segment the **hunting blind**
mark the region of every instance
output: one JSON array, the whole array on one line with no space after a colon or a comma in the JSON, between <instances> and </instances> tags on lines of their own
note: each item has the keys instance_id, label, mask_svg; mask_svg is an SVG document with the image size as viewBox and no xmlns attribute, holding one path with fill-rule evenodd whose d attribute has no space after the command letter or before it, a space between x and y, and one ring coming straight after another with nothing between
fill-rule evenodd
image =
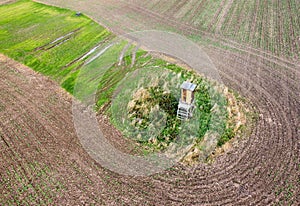
<instances>
[{"instance_id":1,"label":"hunting blind","mask_svg":"<svg viewBox=\"0 0 300 206\"><path fill-rule=\"evenodd\" d=\"M194 109L195 105L194 104L194 93L197 86L198 85L188 82L184 82L181 86L181 96L179 102L177 113L177 117L182 120L184 120L192 117L192 113Z\"/></svg>"}]
</instances>

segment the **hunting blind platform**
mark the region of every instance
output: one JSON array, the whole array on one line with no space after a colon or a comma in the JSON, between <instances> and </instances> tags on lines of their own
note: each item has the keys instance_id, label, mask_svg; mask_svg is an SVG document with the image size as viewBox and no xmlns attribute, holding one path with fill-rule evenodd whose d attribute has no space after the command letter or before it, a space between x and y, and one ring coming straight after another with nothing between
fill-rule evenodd
<instances>
[{"instance_id":1,"label":"hunting blind platform","mask_svg":"<svg viewBox=\"0 0 300 206\"><path fill-rule=\"evenodd\" d=\"M182 120L184 120L188 119L192 117L192 114L195 107L194 100L194 93L197 86L196 84L193 84L189 82L184 82L181 86L181 99L180 97L177 113L177 117Z\"/></svg>"}]
</instances>

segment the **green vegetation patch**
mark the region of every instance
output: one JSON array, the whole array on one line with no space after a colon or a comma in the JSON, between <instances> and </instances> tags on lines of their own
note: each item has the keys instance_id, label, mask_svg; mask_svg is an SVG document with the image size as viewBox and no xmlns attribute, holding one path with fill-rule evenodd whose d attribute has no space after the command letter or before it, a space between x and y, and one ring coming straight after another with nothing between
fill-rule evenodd
<instances>
[{"instance_id":1,"label":"green vegetation patch","mask_svg":"<svg viewBox=\"0 0 300 206\"><path fill-rule=\"evenodd\" d=\"M153 145L152 149L162 147L162 144L168 144L175 138L179 127L179 122L176 117L176 113L178 102L179 92L178 87L183 80L173 72L155 65L157 67L152 67L150 61L148 65L142 68L138 68L135 72L133 72L124 79L118 85L119 90L115 98L112 103L110 110L113 124L119 129L128 137L136 140L146 147L149 143Z\"/></svg>"},{"instance_id":2,"label":"green vegetation patch","mask_svg":"<svg viewBox=\"0 0 300 206\"><path fill-rule=\"evenodd\" d=\"M124 79L114 86L118 91L113 98L109 98L112 102L108 112L115 127L119 129L124 135L137 141L146 151L162 151L167 149L172 143L176 142L181 145L189 145L193 144L201 149L207 155L216 145L221 146L234 137L233 128L228 126L227 100L222 91L218 90L218 86L212 83L191 71L186 70L174 64L169 63L164 60L151 57L148 61L144 61L150 56L145 55L135 61L137 65L143 65L143 68L136 66ZM187 121L180 121L177 117L177 111L180 94L180 85L186 80L190 80L198 85L195 93L196 108L193 115L193 118ZM102 102L107 101L107 96L100 96L98 101ZM210 142L206 142L205 135L210 135ZM105 75L103 82L108 81ZM141 60L144 64L139 63ZM110 72L111 75L116 75Z\"/></svg>"},{"instance_id":3,"label":"green vegetation patch","mask_svg":"<svg viewBox=\"0 0 300 206\"><path fill-rule=\"evenodd\" d=\"M60 81L76 69L75 65L79 66L78 62L80 58L97 44L112 35L111 33L84 15L76 16L76 12L68 10L45 5L27 0L22 0L15 3L0 6L0 52L44 74ZM73 88L67 84L70 80L63 84L67 90Z\"/></svg>"}]
</instances>

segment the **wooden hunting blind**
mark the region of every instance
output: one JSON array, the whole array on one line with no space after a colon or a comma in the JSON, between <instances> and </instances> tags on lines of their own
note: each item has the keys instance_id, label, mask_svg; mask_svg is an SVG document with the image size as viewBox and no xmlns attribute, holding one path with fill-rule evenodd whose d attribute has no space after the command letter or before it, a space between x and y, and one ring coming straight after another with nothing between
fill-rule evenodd
<instances>
[{"instance_id":1,"label":"wooden hunting blind","mask_svg":"<svg viewBox=\"0 0 300 206\"><path fill-rule=\"evenodd\" d=\"M194 93L197 86L198 85L188 82L184 82L181 86L181 96L179 102L177 113L177 117L182 120L188 119L188 118L192 117L192 113L194 109L195 105L194 104Z\"/></svg>"}]
</instances>

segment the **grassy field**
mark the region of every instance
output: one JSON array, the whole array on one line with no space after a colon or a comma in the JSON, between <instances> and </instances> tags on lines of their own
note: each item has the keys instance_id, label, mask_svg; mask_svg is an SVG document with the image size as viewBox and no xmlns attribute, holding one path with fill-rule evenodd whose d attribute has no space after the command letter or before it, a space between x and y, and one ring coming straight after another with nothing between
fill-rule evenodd
<instances>
[{"instance_id":1,"label":"grassy field","mask_svg":"<svg viewBox=\"0 0 300 206\"><path fill-rule=\"evenodd\" d=\"M113 35L102 27L84 15L79 16L73 11L44 5L27 0L22 0L15 3L1 6L0 9L0 52L38 71L59 81L61 81L81 64L82 60L76 61L96 45L96 44Z\"/></svg>"}]
</instances>

